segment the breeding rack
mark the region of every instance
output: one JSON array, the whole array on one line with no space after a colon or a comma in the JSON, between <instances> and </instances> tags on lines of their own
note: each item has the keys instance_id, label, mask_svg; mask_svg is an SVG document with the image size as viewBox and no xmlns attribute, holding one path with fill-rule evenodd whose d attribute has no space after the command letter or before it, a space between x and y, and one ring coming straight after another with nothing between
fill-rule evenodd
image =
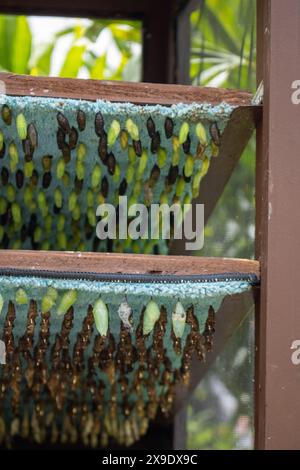
<instances>
[{"instance_id":1,"label":"breeding rack","mask_svg":"<svg viewBox=\"0 0 300 470\"><path fill-rule=\"evenodd\" d=\"M143 79L151 84L104 83L92 81L24 77L2 74L6 89L3 105L12 110L14 131L4 130L4 142L8 149L13 135L21 141L30 140L29 128L22 129L22 118L18 129L16 117L23 113L27 126L33 123L38 134L39 129L30 114L26 120L26 111L35 103L41 114L44 107L57 116L56 131L61 130L67 136L72 166L71 129L82 104L90 126L101 107L100 99L111 103L102 115L112 125L113 114L125 108L132 122L138 114L160 120L159 131L162 136L162 117L167 118L166 106L172 109L172 123L179 123L174 134L178 138L183 123L188 122L192 149L196 153L196 123L204 121L205 135L209 136L209 152L205 157L199 152L199 170L209 161L209 169L201 174L200 192L190 193L195 202L204 202L208 218L255 126L258 137L257 160L257 257L259 261L189 258L174 255L183 255L183 243L168 246L170 255L86 254L5 250L0 255L1 274L6 287L6 311L4 335L8 347L9 361L5 385L13 384L11 431L19 433L19 399L25 400L22 410L26 409L26 398L20 392L20 369L27 360L27 388L34 386L35 417L32 426L38 442L45 434L38 413L42 406L41 385L45 385L44 368L31 382L30 375L31 354L39 354L39 364L44 364L50 321L60 333L57 343L50 342L56 360L74 371L72 362L60 351L69 351L69 336L75 333L74 356L82 367L81 354L89 339L94 323L99 334L90 353L90 395L94 389L93 373L100 366L106 375L103 388L110 391L122 410L122 427L110 429L101 405L106 401L102 394L89 400L98 404L99 421L105 430L103 442L111 435L122 445L129 445L140 438L146 430L142 408L147 405L147 416L155 418L154 426L174 426L175 448L183 447L183 433L177 432L186 398L248 311L254 289L257 308L256 419L256 444L258 448L296 448L300 421L296 400L297 373L288 353L300 322L296 310L299 252L296 251L299 222L289 214L296 212L300 186L297 156L296 125L299 120L299 110L290 99L291 84L296 77L290 75L297 49L296 35L300 25L299 5L296 0L290 0L284 5L278 0L258 1L258 83L264 82L264 114L261 120L261 105L252 104L251 96L245 92L196 88L180 85L158 85L153 82L187 82L188 16L196 2L165 1L158 16L155 2L100 2L60 2L53 0L45 4L32 0L24 2L2 0L1 12L57 15L140 18L144 26ZM141 285L151 285L139 310L134 308L135 344L130 336L131 323L126 330L128 301L121 312L122 322L114 326L115 312L109 314L112 330L107 334L107 305L122 302L117 296L105 297L104 286L126 285L126 296L130 298L132 286L139 291ZM178 299L184 304L185 336L173 317L176 307L169 313L166 308L168 296L182 281L195 284L198 298L206 299L198 312L187 289L179 289ZM143 149L155 159L158 152L152 144L156 129L141 138L127 125L127 132L138 159L142 159ZM128 403L127 388L133 383L135 388L147 378L148 398L143 394L132 403ZM92 413L80 402L85 432L81 437L91 443L92 434L88 427L95 427ZM65 318L59 325L50 312L57 294L47 290L52 284L62 291L59 305L54 309ZM191 152L180 149L179 173L187 187L192 186L192 175L184 174L185 158ZM73 422L72 408L64 414L70 418L63 426L70 441L78 431ZM48 162L37 171L36 185L42 190L45 179L41 174L49 173ZM128 361L145 366L147 370L138 368L136 377L126 376ZM156 366L167 343L173 351L166 351L165 369L158 371ZM156 416L159 401L163 413L171 415L179 410L174 420L165 421ZM206 363L195 366L191 353L194 348L201 360L208 351ZM25 323L18 325L18 312L25 309L29 312ZM48 390L53 400L59 378L53 379ZM19 142L15 150L26 159L26 145ZM83 321L71 328L77 307ZM41 323L39 336L34 339L34 328L37 317ZM187 116L178 115L179 103L186 105ZM90 284L100 283L96 295L90 295ZM182 389L180 383L187 381L187 371L191 371L188 388ZM77 119L75 148L79 142L80 124ZM15 220L23 212L8 207ZM154 446L155 434L150 431L146 439ZM34 161L35 146L30 141L31 149L29 161ZM171 151L166 150L165 160L172 166ZM146 133L147 123L142 118L139 129ZM149 379L164 390L148 387ZM126 130L126 120L121 117L120 130ZM211 285L217 297L207 303L207 296L212 297ZM10 249L10 237L6 233L5 247ZM93 131L101 141L103 129ZM216 329L213 351L211 351L213 329ZM117 372L119 391L115 393L116 368ZM40 301L49 306L40 313ZM281 161L288 148L288 163ZM169 178L162 165L160 176ZM165 300L151 305L156 296ZM88 300L77 292L89 292ZM22 188L20 177L13 183ZM4 158L14 160L14 156L5 153ZM39 237L32 237L39 249ZM154 351L154 357L146 355L150 349ZM7 178L12 182L12 168ZM97 442L102 432L95 432ZM102 338L109 339L103 348ZM79 283L77 290L73 288L75 281ZM158 147L165 147L161 138ZM282 311L290 314L283 319ZM294 73L300 71L297 62ZM135 105L128 110L126 103ZM28 278L35 282L29 287ZM107 170L111 167L102 161ZM154 109L148 105L160 105ZM73 374L72 381L79 379ZM148 441L140 440L142 446Z\"/></svg>"}]
</instances>

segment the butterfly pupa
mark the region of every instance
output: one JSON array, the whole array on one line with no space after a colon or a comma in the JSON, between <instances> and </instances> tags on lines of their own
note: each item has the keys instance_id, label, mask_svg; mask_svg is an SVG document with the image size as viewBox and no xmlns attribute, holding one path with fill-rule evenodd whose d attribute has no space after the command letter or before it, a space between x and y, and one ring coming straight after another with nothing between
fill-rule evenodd
<instances>
[{"instance_id":1,"label":"butterfly pupa","mask_svg":"<svg viewBox=\"0 0 300 470\"><path fill-rule=\"evenodd\" d=\"M172 316L172 324L174 333L176 338L182 338L182 337L184 333L186 322L186 313L183 306L180 302L177 302L173 311Z\"/></svg>"},{"instance_id":2,"label":"butterfly pupa","mask_svg":"<svg viewBox=\"0 0 300 470\"><path fill-rule=\"evenodd\" d=\"M77 117L77 121L78 127L81 132L85 129L86 125L86 117L85 113L81 110L78 110Z\"/></svg>"},{"instance_id":3,"label":"butterfly pupa","mask_svg":"<svg viewBox=\"0 0 300 470\"><path fill-rule=\"evenodd\" d=\"M79 143L77 150L77 160L82 163L85 159L86 153L86 147L83 143Z\"/></svg>"},{"instance_id":4,"label":"butterfly pupa","mask_svg":"<svg viewBox=\"0 0 300 470\"><path fill-rule=\"evenodd\" d=\"M30 123L27 128L27 132L28 138L33 149L38 146L38 135L37 130L34 124L32 123Z\"/></svg>"},{"instance_id":5,"label":"butterfly pupa","mask_svg":"<svg viewBox=\"0 0 300 470\"><path fill-rule=\"evenodd\" d=\"M20 305L24 305L28 303L29 300L28 299L27 293L21 288L17 290L15 297L16 303Z\"/></svg>"},{"instance_id":6,"label":"butterfly pupa","mask_svg":"<svg viewBox=\"0 0 300 470\"><path fill-rule=\"evenodd\" d=\"M77 291L75 290L68 290L62 297L60 303L57 310L58 315L62 315L66 313L69 309L69 308L73 306L77 299Z\"/></svg>"},{"instance_id":7,"label":"butterfly pupa","mask_svg":"<svg viewBox=\"0 0 300 470\"><path fill-rule=\"evenodd\" d=\"M148 335L153 329L156 323L160 316L160 310L158 305L152 300L150 300L146 307L144 314L143 323L143 335Z\"/></svg>"},{"instance_id":8,"label":"butterfly pupa","mask_svg":"<svg viewBox=\"0 0 300 470\"><path fill-rule=\"evenodd\" d=\"M16 144L13 142L12 141L9 145L8 154L9 152L10 166L11 172L13 173L16 171L18 163L19 163L19 156Z\"/></svg>"},{"instance_id":9,"label":"butterfly pupa","mask_svg":"<svg viewBox=\"0 0 300 470\"><path fill-rule=\"evenodd\" d=\"M109 129L107 138L107 142L109 146L113 146L119 135L121 130L119 122L117 120L113 120Z\"/></svg>"},{"instance_id":10,"label":"butterfly pupa","mask_svg":"<svg viewBox=\"0 0 300 470\"><path fill-rule=\"evenodd\" d=\"M4 104L1 111L3 121L8 125L11 125L12 121L12 114L11 110L8 106Z\"/></svg>"},{"instance_id":11,"label":"butterfly pupa","mask_svg":"<svg viewBox=\"0 0 300 470\"><path fill-rule=\"evenodd\" d=\"M58 179L62 179L65 172L65 162L63 158L60 158L57 163L56 171L56 175Z\"/></svg>"},{"instance_id":12,"label":"butterfly pupa","mask_svg":"<svg viewBox=\"0 0 300 470\"><path fill-rule=\"evenodd\" d=\"M95 303L93 309L93 314L96 327L98 331L101 336L105 336L107 335L109 319L109 314L107 306L103 301L102 299L98 299Z\"/></svg>"},{"instance_id":13,"label":"butterfly pupa","mask_svg":"<svg viewBox=\"0 0 300 470\"><path fill-rule=\"evenodd\" d=\"M4 136L2 131L0 129L0 152L2 151L4 144ZM1 157L2 159L2 155L1 153Z\"/></svg>"},{"instance_id":14,"label":"butterfly pupa","mask_svg":"<svg viewBox=\"0 0 300 470\"><path fill-rule=\"evenodd\" d=\"M124 300L120 305L118 310L118 314L125 328L129 330L132 330L132 325L130 319L132 313L132 309L126 300Z\"/></svg>"},{"instance_id":15,"label":"butterfly pupa","mask_svg":"<svg viewBox=\"0 0 300 470\"><path fill-rule=\"evenodd\" d=\"M92 189L95 189L100 185L102 173L101 168L97 163L94 168L92 172L91 183L91 185Z\"/></svg>"}]
</instances>

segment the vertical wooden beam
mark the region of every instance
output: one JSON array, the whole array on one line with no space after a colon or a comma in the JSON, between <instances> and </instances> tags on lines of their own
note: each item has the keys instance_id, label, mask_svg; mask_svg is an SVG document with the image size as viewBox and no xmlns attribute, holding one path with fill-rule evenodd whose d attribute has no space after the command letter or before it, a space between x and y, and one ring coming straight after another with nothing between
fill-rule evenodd
<instances>
[{"instance_id":1,"label":"vertical wooden beam","mask_svg":"<svg viewBox=\"0 0 300 470\"><path fill-rule=\"evenodd\" d=\"M200 7L202 1L198 0L189 0L186 4L181 10L178 14L176 20L176 44L176 83L181 84L191 84L190 75L190 58L191 36L191 29L190 16L193 11Z\"/></svg>"},{"instance_id":2,"label":"vertical wooden beam","mask_svg":"<svg viewBox=\"0 0 300 470\"><path fill-rule=\"evenodd\" d=\"M300 339L300 270L300 222L299 211L300 189L299 135L300 115L300 104L292 104L292 82L300 79L300 0L259 0L258 5L258 80L264 79L264 108L263 119L258 129L257 140L257 251L261 264L261 293L257 318L256 352L256 449L296 449L300 447L300 412L299 401L300 379L300 365L294 365L291 359L293 342Z\"/></svg>"},{"instance_id":3,"label":"vertical wooden beam","mask_svg":"<svg viewBox=\"0 0 300 470\"><path fill-rule=\"evenodd\" d=\"M179 14L176 21L176 82L180 84L190 84L190 46L191 38L190 15L190 9L188 4Z\"/></svg>"},{"instance_id":4,"label":"vertical wooden beam","mask_svg":"<svg viewBox=\"0 0 300 470\"><path fill-rule=\"evenodd\" d=\"M146 15L143 22L143 80L147 82L173 83L182 84L190 84L190 44L191 38L190 15L192 11L199 7L199 0L182 1L182 6L180 9L180 3L173 0L166 0L162 2L158 0Z\"/></svg>"}]
</instances>

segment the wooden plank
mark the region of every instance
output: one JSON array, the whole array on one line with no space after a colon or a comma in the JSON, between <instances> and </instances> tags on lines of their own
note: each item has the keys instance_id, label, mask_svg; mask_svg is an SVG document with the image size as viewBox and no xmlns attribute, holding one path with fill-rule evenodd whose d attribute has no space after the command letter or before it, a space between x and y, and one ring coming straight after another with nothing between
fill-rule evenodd
<instances>
[{"instance_id":1,"label":"wooden plank","mask_svg":"<svg viewBox=\"0 0 300 470\"><path fill-rule=\"evenodd\" d=\"M103 99L115 102L128 102L138 104L159 104L167 106L178 103L209 103L213 105L218 105L224 101L230 105L249 108L252 96L251 93L238 90L223 89L204 87L203 88L183 85L176 85L124 82L61 78L37 77L7 73L0 73L0 79L4 82L6 89L6 94L16 96L33 96L78 99L94 101L98 99ZM251 107L254 111L256 106Z\"/></svg>"},{"instance_id":2,"label":"wooden plank","mask_svg":"<svg viewBox=\"0 0 300 470\"><path fill-rule=\"evenodd\" d=\"M252 260L225 258L204 258L197 257L189 258L178 256L167 256L100 253L51 252L41 251L0 250L0 268L32 269L32 271L41 269L48 270L78 272L113 273L132 273L141 274L145 273L160 274L169 274L182 275L201 274L205 275L230 273L255 274L259 280L259 262Z\"/></svg>"},{"instance_id":3,"label":"wooden plank","mask_svg":"<svg viewBox=\"0 0 300 470\"><path fill-rule=\"evenodd\" d=\"M257 311L257 324L256 347L257 354L256 385L256 449L300 449L300 413L299 400L300 366L292 363L292 343L300 338L300 317L299 313L300 297L299 283L300 249L299 237L300 227L299 208L300 190L299 139L300 105L292 103L292 83L300 78L300 61L294 59L300 56L299 32L300 28L300 0L263 0L258 2L258 42L259 66L258 79L264 81L264 107L263 120L258 129L257 160L258 164L257 185L257 253L261 261L261 296Z\"/></svg>"},{"instance_id":4,"label":"wooden plank","mask_svg":"<svg viewBox=\"0 0 300 470\"><path fill-rule=\"evenodd\" d=\"M197 357L193 357L191 368L191 377L189 386L177 385L176 392L175 413L180 411L185 406L193 392L219 355L224 349L228 341L232 338L236 331L249 313L254 308L253 293L250 291L244 293L225 297L220 308L216 314L216 330L214 336L213 347L213 351L207 354L205 362L200 363Z\"/></svg>"},{"instance_id":5,"label":"wooden plank","mask_svg":"<svg viewBox=\"0 0 300 470\"><path fill-rule=\"evenodd\" d=\"M7 74L0 74L0 80L2 79L6 86L6 92L10 95L55 97L93 100L100 99L122 102L130 102L138 104L156 104L169 105L181 102L186 103L196 102L201 103L205 102L217 105L223 101L237 107L234 111L222 137L219 157L212 159L210 170L201 184L201 192L199 198L193 202L205 205L205 221L207 221L224 189L241 154L253 131L256 120L260 117L261 106L251 106L251 94L244 91L179 85L168 85L141 83L111 82L88 80L69 79L22 76ZM170 254L192 254L185 251L185 239L174 241L171 246Z\"/></svg>"}]
</instances>

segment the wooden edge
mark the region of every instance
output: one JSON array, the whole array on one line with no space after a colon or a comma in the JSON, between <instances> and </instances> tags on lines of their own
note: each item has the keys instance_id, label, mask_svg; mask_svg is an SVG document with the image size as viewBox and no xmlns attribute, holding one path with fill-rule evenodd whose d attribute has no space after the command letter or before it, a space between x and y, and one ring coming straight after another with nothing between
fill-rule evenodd
<instances>
[{"instance_id":1,"label":"wooden edge","mask_svg":"<svg viewBox=\"0 0 300 470\"><path fill-rule=\"evenodd\" d=\"M194 390L203 378L221 352L223 351L227 343L233 336L236 331L254 306L253 290L241 294L237 294L225 297L220 308L216 314L216 321L213 347L213 351L207 354L205 362L199 362L198 357L193 357L191 368L191 377L189 386L179 385L176 388L175 413L179 412L187 403Z\"/></svg>"},{"instance_id":2,"label":"wooden edge","mask_svg":"<svg viewBox=\"0 0 300 470\"><path fill-rule=\"evenodd\" d=\"M154 6L158 7L161 2L158 0L147 1L135 0L126 1L122 0L84 0L86 1L78 0L48 0L44 2L40 0L1 0L0 12L5 13L12 13L34 15L61 16L66 16L70 17L74 16L87 18L91 17L106 18L110 19L113 18L140 18L145 14L154 10ZM190 0L166 0L173 11L182 7Z\"/></svg>"},{"instance_id":3,"label":"wooden edge","mask_svg":"<svg viewBox=\"0 0 300 470\"><path fill-rule=\"evenodd\" d=\"M255 274L259 280L259 263L254 260L223 258L210 258L174 256L141 255L127 254L97 253L32 251L14 250L0 250L0 269L9 268L35 270L52 270L59 271L104 273L169 274L187 275L196 274L220 274L230 273Z\"/></svg>"},{"instance_id":4,"label":"wooden edge","mask_svg":"<svg viewBox=\"0 0 300 470\"><path fill-rule=\"evenodd\" d=\"M84 79L74 79L51 77L39 77L24 75L19 75L8 73L0 73L0 79L5 85L7 95L22 96L80 99L93 101L100 99L116 102L128 102L138 104L159 104L167 106L178 103L207 103L215 105L225 102L230 105L242 107L245 106L255 109L257 106L251 106L252 93L243 91L217 88L201 87L197 87L185 85L173 85L149 83L137 83L114 81L107 81Z\"/></svg>"},{"instance_id":5,"label":"wooden edge","mask_svg":"<svg viewBox=\"0 0 300 470\"><path fill-rule=\"evenodd\" d=\"M0 9L1 13L22 14L48 16L65 16L70 17L74 16L86 18L92 17L101 18L135 18L140 17L143 13L142 2L139 0L132 0L128 2L120 0L101 0L101 2L94 0L86 0L83 2L79 0L66 0L62 2L59 0L48 0L44 2L40 0L1 0L1 4Z\"/></svg>"},{"instance_id":6,"label":"wooden edge","mask_svg":"<svg viewBox=\"0 0 300 470\"><path fill-rule=\"evenodd\" d=\"M249 107L243 109L239 108L233 111L229 122L222 136L219 156L211 159L210 167L200 186L200 196L193 201L193 210L195 211L196 204L204 204L204 218L206 224L223 192L225 187L237 164L243 151L246 146L261 115L261 110L259 106L254 110ZM190 255L194 253L185 251L186 239L174 240L171 245L170 250L170 254Z\"/></svg>"}]
</instances>

